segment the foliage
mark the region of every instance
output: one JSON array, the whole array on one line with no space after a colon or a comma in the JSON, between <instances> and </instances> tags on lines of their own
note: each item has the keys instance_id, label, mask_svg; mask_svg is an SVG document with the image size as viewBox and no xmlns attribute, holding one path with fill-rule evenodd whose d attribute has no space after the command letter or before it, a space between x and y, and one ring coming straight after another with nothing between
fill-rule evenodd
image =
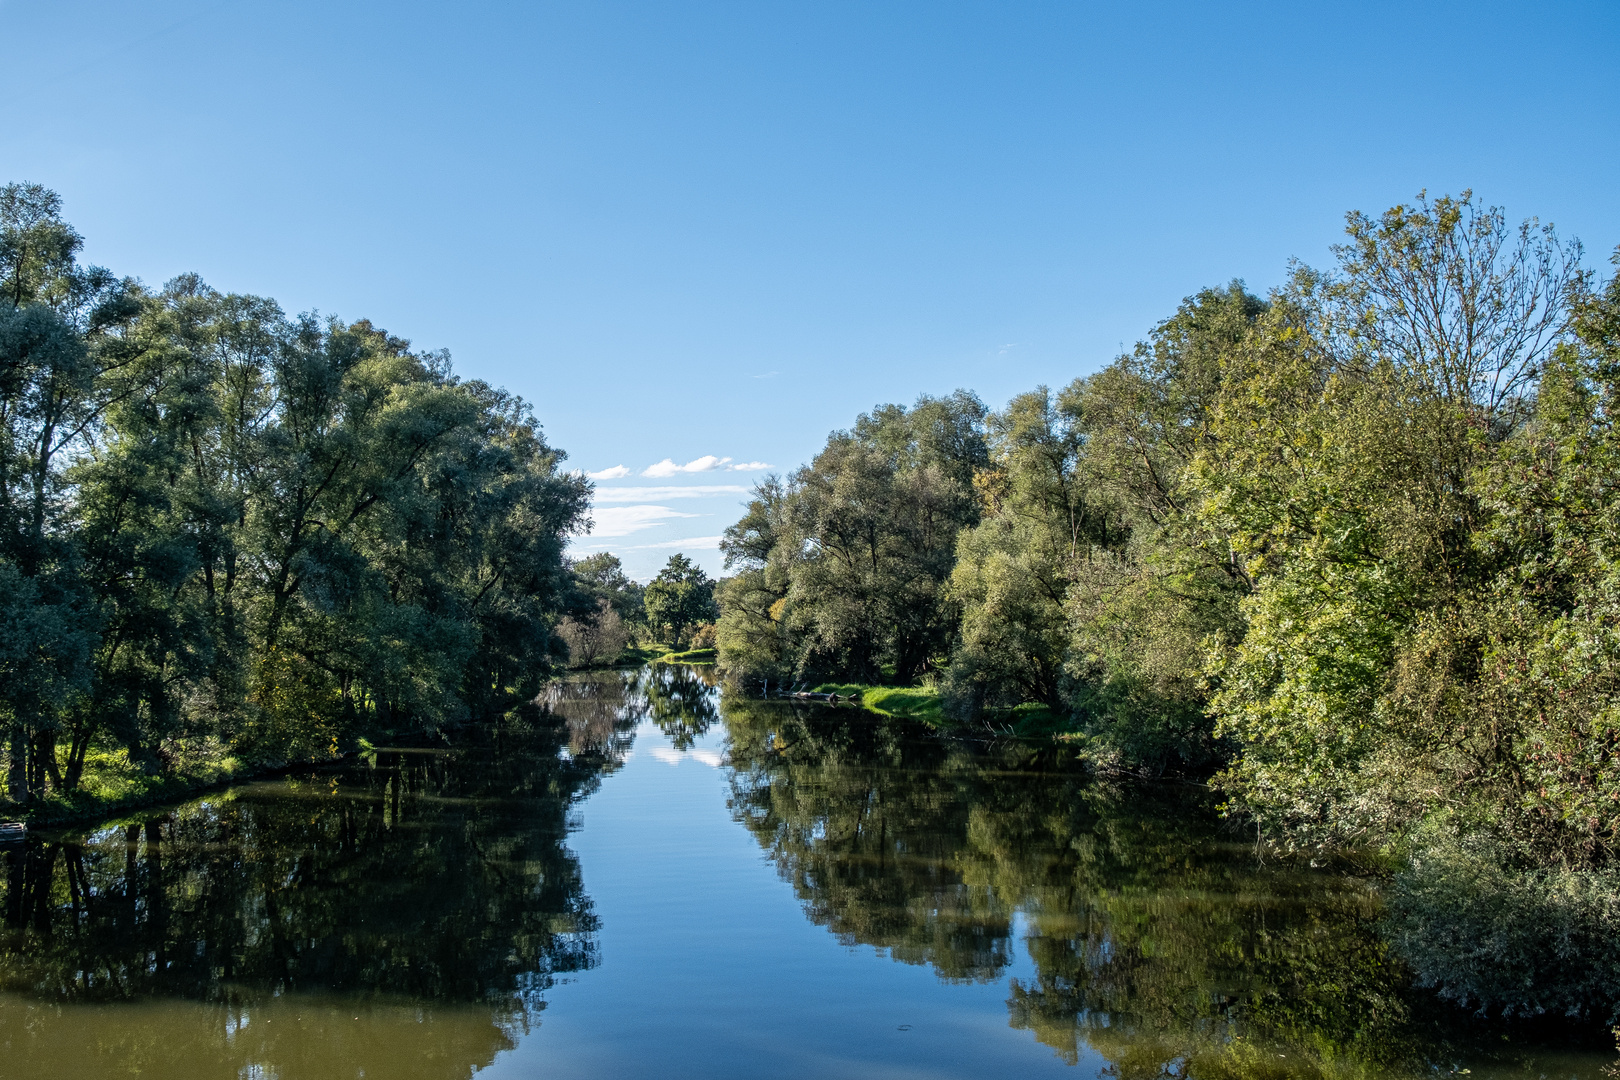
<instances>
[{"instance_id":1,"label":"foliage","mask_svg":"<svg viewBox=\"0 0 1620 1080\"><path fill-rule=\"evenodd\" d=\"M1435 987L1443 996L1480 1011L1512 1016L1554 1014L1615 1023L1620 1014L1620 877L1614 869L1518 868L1512 851L1482 835L1461 836L1437 830L1394 881L1387 924L1393 944L1410 962L1424 985Z\"/></svg>"},{"instance_id":2,"label":"foliage","mask_svg":"<svg viewBox=\"0 0 1620 1080\"><path fill-rule=\"evenodd\" d=\"M689 631L712 622L718 614L714 584L700 568L683 554L671 555L667 564L647 587L643 596L648 624L659 637L679 651L684 647Z\"/></svg>"},{"instance_id":3,"label":"foliage","mask_svg":"<svg viewBox=\"0 0 1620 1080\"><path fill-rule=\"evenodd\" d=\"M1337 274L1298 273L1286 298L1227 362L1230 383L1214 421L1223 456L1198 461L1207 517L1228 534L1256 584L1242 603L1243 635L1216 657L1221 684L1211 706L1241 751L1223 781L1245 808L1302 843L1394 843L1422 820L1445 809L1515 831L1527 822L1515 779L1532 755L1512 729L1512 700L1488 670L1492 635L1509 628L1490 613L1535 604L1535 596L1503 574L1506 552L1488 541L1499 521L1480 481L1533 434L1531 393L1553 354L1584 285L1578 249L1527 223L1515 236L1498 212L1443 198L1391 210L1377 220L1353 214ZM1543 843L1538 858L1557 856Z\"/></svg>"},{"instance_id":4,"label":"foliage","mask_svg":"<svg viewBox=\"0 0 1620 1080\"><path fill-rule=\"evenodd\" d=\"M1620 274L1599 287L1582 265L1581 247L1533 220L1516 227L1466 193L1348 217L1346 240L1325 272L1295 265L1287 284L1262 300L1237 283L1196 293L1128 355L1055 393L1042 387L983 417L983 448L952 473L881 456L906 442L870 434L903 414L892 409L834 436L809 467L762 485L724 546L734 576L721 591L720 662L735 683L819 682L890 714L919 716L926 675L938 674L944 712L1022 735L1053 735L1097 772L1213 774L1227 814L1285 850L1374 849L1399 870L1388 930L1395 947L1440 992L1490 1012L1607 1015L1614 1009L1615 866L1620 851L1620 431ZM1116 1016L1094 993L1123 946L1070 940L1072 969L1029 998L1021 1022L1058 1033L1075 1016ZM903 950L923 949L924 934L857 919L828 894L825 918ZM991 903L983 894L928 895L909 902L983 929ZM1226 1041L1182 1057L1199 1074L1250 1073ZM819 848L795 831L794 882L831 890L838 871L804 864ZM926 515L950 545L911 542ZM983 968L983 957L944 964L951 978ZM924 627L927 654L902 644L907 627ZM1279 1012L1308 993L1298 988L1269 1000ZM848 905L873 887L851 879ZM898 683L884 705L869 687Z\"/></svg>"},{"instance_id":5,"label":"foliage","mask_svg":"<svg viewBox=\"0 0 1620 1080\"><path fill-rule=\"evenodd\" d=\"M735 576L727 585L717 639L722 664L740 678L811 681L830 674L872 683L888 669L902 683L945 664L956 634L956 614L947 590L958 533L979 518L972 477L985 463L984 406L972 394L960 391L948 398L921 397L912 409L887 404L859 417L852 431L834 432L814 461L784 481L773 476L757 487L746 518L728 530L721 547Z\"/></svg>"},{"instance_id":6,"label":"foliage","mask_svg":"<svg viewBox=\"0 0 1620 1080\"><path fill-rule=\"evenodd\" d=\"M1070 629L1064 608L1072 566L1108 526L1105 513L1095 505L1095 490L1085 473L1084 434L1072 392L1055 400L1045 387L1015 398L1006 409L988 417L989 461L973 478L984 507L983 521L960 532L949 589L961 608L961 641L952 661L951 691L965 699L963 711L976 712L987 703L1038 701L1057 706Z\"/></svg>"},{"instance_id":7,"label":"foliage","mask_svg":"<svg viewBox=\"0 0 1620 1080\"><path fill-rule=\"evenodd\" d=\"M606 600L625 624L638 624L645 616L643 600L645 589L625 574L620 559L607 551L569 562L576 589L591 600L586 606L587 612L596 609L599 601Z\"/></svg>"},{"instance_id":8,"label":"foliage","mask_svg":"<svg viewBox=\"0 0 1620 1080\"><path fill-rule=\"evenodd\" d=\"M557 626L557 634L568 647L569 667L590 667L601 663L616 661L629 643L629 634L620 616L608 600L601 598L595 618L577 619L571 616L564 617Z\"/></svg>"},{"instance_id":9,"label":"foliage","mask_svg":"<svg viewBox=\"0 0 1620 1080\"><path fill-rule=\"evenodd\" d=\"M225 752L258 762L323 756L367 729L425 728L493 713L534 695L559 649L551 630L573 593L561 553L568 534L584 526L588 484L564 472L525 403L502 390L453 376L446 355L423 353L368 323L288 316L265 298L219 294L188 274L156 291L75 262L80 238L60 219L57 197L33 185L9 185L0 195L0 612L0 724L7 732L11 800L75 791L91 758L120 748L139 770L163 777Z\"/></svg>"}]
</instances>

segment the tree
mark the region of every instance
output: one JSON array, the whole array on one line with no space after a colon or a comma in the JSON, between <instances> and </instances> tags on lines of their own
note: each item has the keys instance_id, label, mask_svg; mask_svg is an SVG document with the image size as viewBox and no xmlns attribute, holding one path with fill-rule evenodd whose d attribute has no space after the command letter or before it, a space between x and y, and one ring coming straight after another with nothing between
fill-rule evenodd
<instances>
[{"instance_id":1,"label":"tree","mask_svg":"<svg viewBox=\"0 0 1620 1080\"><path fill-rule=\"evenodd\" d=\"M219 294L189 274L154 292L75 262L80 238L60 217L58 198L35 185L0 188L0 610L11 615L0 637L0 723L7 734L11 798L77 786L91 745L120 750L149 772L171 771L180 757L303 758L326 755L373 724L388 730L498 713L534 696L562 649L552 627L577 594L562 555L569 535L585 528L589 484L558 468L565 455L548 445L527 403L503 390L456 378L444 353L423 353L366 321L290 319L269 299Z\"/></svg>"},{"instance_id":2,"label":"tree","mask_svg":"<svg viewBox=\"0 0 1620 1080\"><path fill-rule=\"evenodd\" d=\"M1205 501L1203 519L1228 537L1255 585L1240 607L1247 629L1216 656L1220 686L1212 701L1222 731L1242 748L1223 782L1246 809L1304 843L1395 842L1427 816L1468 802L1508 748L1473 702L1485 638L1479 603L1494 573L1489 550L1476 542L1494 515L1477 482L1479 472L1523 431L1535 383L1552 356L1585 285L1578 249L1530 221L1512 231L1499 210L1481 208L1466 196L1394 208L1376 219L1353 213L1334 274L1301 271L1252 336L1229 357L1227 382L1212 425L1221 454L1203 453L1194 465Z\"/></svg>"},{"instance_id":3,"label":"tree","mask_svg":"<svg viewBox=\"0 0 1620 1080\"><path fill-rule=\"evenodd\" d=\"M784 616L794 553L777 548L789 534L786 521L788 489L774 473L757 484L743 519L727 529L720 545L730 575L719 583L716 596L721 611L716 628L718 662L729 678L740 683L787 682L795 666L794 643Z\"/></svg>"},{"instance_id":4,"label":"tree","mask_svg":"<svg viewBox=\"0 0 1620 1080\"><path fill-rule=\"evenodd\" d=\"M1098 486L1088 470L1083 427L1073 392L1056 399L1043 387L1018 397L988 419L990 463L973 477L983 504L983 521L959 535L950 589L962 612L961 642L953 658L951 678L953 692L966 697L965 707L974 712L988 699L1010 705L1033 700L1061 710L1060 684L1070 642L1065 599L1075 566L1094 544L1107 540L1107 509L1097 505Z\"/></svg>"},{"instance_id":5,"label":"tree","mask_svg":"<svg viewBox=\"0 0 1620 1080\"><path fill-rule=\"evenodd\" d=\"M609 602L604 599L597 602L599 606L594 618L581 619L570 616L564 617L558 625L557 634L567 644L570 667L590 667L602 661L617 658L629 643L629 636L620 617Z\"/></svg>"},{"instance_id":6,"label":"tree","mask_svg":"<svg viewBox=\"0 0 1620 1080\"><path fill-rule=\"evenodd\" d=\"M687 631L700 624L713 621L719 613L714 598L714 584L698 566L683 555L675 554L645 590L644 601L648 621L656 633L661 634L666 642L678 650L683 647Z\"/></svg>"},{"instance_id":7,"label":"tree","mask_svg":"<svg viewBox=\"0 0 1620 1080\"><path fill-rule=\"evenodd\" d=\"M1092 737L1100 753L1134 769L1204 769L1221 756L1206 712L1205 647L1210 638L1242 633L1238 605L1251 583L1226 534L1199 515L1202 499L1190 467L1201 453L1216 461L1224 451L1213 429L1214 410L1226 383L1224 357L1247 337L1268 306L1234 282L1190 296L1128 356L1066 390L1066 402L1083 428L1088 475L1094 478L1093 504L1108 508L1097 539L1075 564L1065 603L1070 621L1067 698L1078 725Z\"/></svg>"},{"instance_id":8,"label":"tree","mask_svg":"<svg viewBox=\"0 0 1620 1080\"><path fill-rule=\"evenodd\" d=\"M592 600L606 600L622 621L632 623L640 621L644 617L643 604L644 588L624 573L620 559L609 552L601 552L570 562L576 588Z\"/></svg>"},{"instance_id":9,"label":"tree","mask_svg":"<svg viewBox=\"0 0 1620 1080\"><path fill-rule=\"evenodd\" d=\"M740 612L717 629L722 665L738 673L805 679L831 674L862 681L910 681L930 669L944 668L957 628L956 612L946 590L959 532L979 519L971 478L987 461L983 430L985 407L975 396L961 390L949 398L922 397L912 409L887 404L859 417L852 431L834 432L814 461L783 482L773 478L759 488L747 519L728 533L724 545L729 565L744 569L727 591Z\"/></svg>"},{"instance_id":10,"label":"tree","mask_svg":"<svg viewBox=\"0 0 1620 1080\"><path fill-rule=\"evenodd\" d=\"M12 614L0 651L0 713L10 737L10 788L13 800L24 803L45 781L60 782L54 747L68 708L91 687L91 658L99 630L95 599L81 574L79 553L72 540L73 501L66 477L66 464L91 446L105 409L121 393L119 374L127 358L117 334L130 315L131 285L98 268L80 269L74 259L83 241L61 218L59 197L38 185L10 184L0 189L0 607Z\"/></svg>"}]
</instances>

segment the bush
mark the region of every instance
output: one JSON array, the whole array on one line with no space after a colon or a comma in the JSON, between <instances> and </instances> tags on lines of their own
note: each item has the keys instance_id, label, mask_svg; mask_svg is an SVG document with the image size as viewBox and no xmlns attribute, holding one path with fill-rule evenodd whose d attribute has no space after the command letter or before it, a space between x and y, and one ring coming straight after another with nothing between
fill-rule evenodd
<instances>
[{"instance_id":1,"label":"bush","mask_svg":"<svg viewBox=\"0 0 1620 1080\"><path fill-rule=\"evenodd\" d=\"M588 622L566 617L558 624L557 633L568 646L569 666L575 668L587 667L614 660L623 652L629 642L629 635L620 616L606 599L599 599L597 616Z\"/></svg>"},{"instance_id":2,"label":"bush","mask_svg":"<svg viewBox=\"0 0 1620 1080\"><path fill-rule=\"evenodd\" d=\"M1620 1017L1620 873L1613 869L1517 869L1503 845L1475 836L1464 839L1445 837L1428 843L1397 876L1389 892L1388 929L1393 946L1412 966L1421 984L1437 989L1441 996L1488 1013L1507 1016L1553 1014L1613 1021Z\"/></svg>"}]
</instances>

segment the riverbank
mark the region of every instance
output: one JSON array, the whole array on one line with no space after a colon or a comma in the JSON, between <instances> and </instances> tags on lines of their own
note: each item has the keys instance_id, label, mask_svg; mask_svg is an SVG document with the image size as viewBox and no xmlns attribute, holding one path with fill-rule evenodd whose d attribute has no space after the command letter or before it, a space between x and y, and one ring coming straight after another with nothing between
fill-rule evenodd
<instances>
[{"instance_id":1,"label":"riverbank","mask_svg":"<svg viewBox=\"0 0 1620 1080\"><path fill-rule=\"evenodd\" d=\"M971 722L957 720L945 713L943 700L936 687L901 687L846 683L825 683L815 687L812 692L830 694L858 703L861 707L880 715L922 722L941 731L953 732L984 728L996 733L1023 738L1063 738L1072 734L1065 719L1040 704L1025 704L1009 709L991 711L982 720Z\"/></svg>"},{"instance_id":2,"label":"riverbank","mask_svg":"<svg viewBox=\"0 0 1620 1080\"><path fill-rule=\"evenodd\" d=\"M31 828L79 824L109 818L151 806L182 801L216 788L280 772L294 766L244 763L233 757L198 762L168 775L151 775L130 762L122 751L115 753L91 753L78 788L70 792L53 792L37 797L24 807L8 803L0 807L0 817L24 822Z\"/></svg>"},{"instance_id":3,"label":"riverbank","mask_svg":"<svg viewBox=\"0 0 1620 1080\"><path fill-rule=\"evenodd\" d=\"M717 650L713 648L698 648L679 652L670 652L653 658L652 662L665 663L676 663L702 665L711 665L716 662Z\"/></svg>"}]
</instances>

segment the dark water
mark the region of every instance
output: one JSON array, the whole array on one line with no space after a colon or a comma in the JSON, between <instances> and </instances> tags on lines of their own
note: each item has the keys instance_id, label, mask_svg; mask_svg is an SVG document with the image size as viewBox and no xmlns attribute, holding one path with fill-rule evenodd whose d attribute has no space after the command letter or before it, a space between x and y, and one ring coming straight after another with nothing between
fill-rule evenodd
<instances>
[{"instance_id":1,"label":"dark water","mask_svg":"<svg viewBox=\"0 0 1620 1080\"><path fill-rule=\"evenodd\" d=\"M571 681L497 730L439 748L380 751L361 762L252 785L85 834L52 837L0 854L0 1078L214 1078L711 1077L1372 1077L1432 1075L1599 1078L1614 1055L1568 1031L1523 1031L1476 1022L1414 990L1379 938L1377 888L1361 877L1258 861L1252 843L1224 832L1197 789L1148 790L1091 783L1059 749L947 742L851 709L718 700L698 669L663 669Z\"/></svg>"}]
</instances>

